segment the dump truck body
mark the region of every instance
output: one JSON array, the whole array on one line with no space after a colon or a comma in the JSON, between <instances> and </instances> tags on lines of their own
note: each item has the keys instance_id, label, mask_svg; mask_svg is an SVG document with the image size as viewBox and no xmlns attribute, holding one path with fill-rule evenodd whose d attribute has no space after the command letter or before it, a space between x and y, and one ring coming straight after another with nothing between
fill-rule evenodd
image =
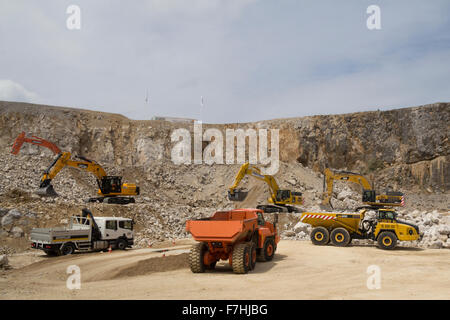
<instances>
[{"instance_id":1,"label":"dump truck body","mask_svg":"<svg viewBox=\"0 0 450 320\"><path fill-rule=\"evenodd\" d=\"M370 219L364 220L367 209L363 209L358 213L318 213L306 212L301 215L301 222L310 224L313 228L311 235L312 242L317 245L324 245L331 241L334 245L341 246L345 246L350 243L352 239L370 239L378 242L379 246L384 249L393 249L396 245L397 240L404 241L411 241L418 240L420 236L419 229L416 225L398 220L395 211L387 209L377 209L376 219Z\"/></svg>"},{"instance_id":2,"label":"dump truck body","mask_svg":"<svg viewBox=\"0 0 450 320\"><path fill-rule=\"evenodd\" d=\"M358 231L359 225L362 219L361 214L357 213L316 213L304 212L301 217L301 222L310 224L312 227L322 226L328 229L332 229L343 226L355 233L359 233Z\"/></svg>"},{"instance_id":3,"label":"dump truck body","mask_svg":"<svg viewBox=\"0 0 450 320\"><path fill-rule=\"evenodd\" d=\"M202 272L206 269L213 269L218 260L228 260L233 269L237 273L245 273L253 269L257 259L262 260L271 260L275 252L279 237L276 230L276 225L265 221L262 210L254 209L238 209L227 211L221 211L214 213L212 217L204 219L186 221L186 230L191 233L193 238L200 242L191 251L189 261L192 272Z\"/></svg>"},{"instance_id":4,"label":"dump truck body","mask_svg":"<svg viewBox=\"0 0 450 320\"><path fill-rule=\"evenodd\" d=\"M196 241L207 241L211 242L216 241L221 241L230 244L246 236L247 236L255 230L257 226L257 215L250 211L244 211L232 210L234 211L216 212L212 217L205 219L187 221L186 229L190 232Z\"/></svg>"}]
</instances>

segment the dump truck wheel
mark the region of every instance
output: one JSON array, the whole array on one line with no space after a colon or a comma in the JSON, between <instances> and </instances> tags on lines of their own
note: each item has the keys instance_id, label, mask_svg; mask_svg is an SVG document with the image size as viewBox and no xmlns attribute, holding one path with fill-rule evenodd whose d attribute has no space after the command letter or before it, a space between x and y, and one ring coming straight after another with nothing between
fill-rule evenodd
<instances>
[{"instance_id":1,"label":"dump truck wheel","mask_svg":"<svg viewBox=\"0 0 450 320\"><path fill-rule=\"evenodd\" d=\"M383 231L378 237L378 244L381 249L389 250L394 249L397 243L397 238L393 232L387 231Z\"/></svg>"},{"instance_id":2,"label":"dump truck wheel","mask_svg":"<svg viewBox=\"0 0 450 320\"><path fill-rule=\"evenodd\" d=\"M206 245L203 243L197 243L196 245L191 248L189 255L189 264L190 268L193 273L202 273L204 272L206 267L204 264L204 255L207 249Z\"/></svg>"},{"instance_id":3,"label":"dump truck wheel","mask_svg":"<svg viewBox=\"0 0 450 320\"><path fill-rule=\"evenodd\" d=\"M326 245L329 241L330 237L329 233L327 229L323 227L317 227L313 229L310 236L313 243L313 244L318 245Z\"/></svg>"},{"instance_id":4,"label":"dump truck wheel","mask_svg":"<svg viewBox=\"0 0 450 320\"><path fill-rule=\"evenodd\" d=\"M262 262L271 261L273 258L275 253L276 247L276 246L273 239L271 238L267 238L264 242L263 248L261 248L257 257L257 261Z\"/></svg>"},{"instance_id":5,"label":"dump truck wheel","mask_svg":"<svg viewBox=\"0 0 450 320\"><path fill-rule=\"evenodd\" d=\"M267 261L271 261L273 259L275 252L276 248L275 245L274 240L270 238L271 239L266 239L264 247L265 260Z\"/></svg>"},{"instance_id":6,"label":"dump truck wheel","mask_svg":"<svg viewBox=\"0 0 450 320\"><path fill-rule=\"evenodd\" d=\"M256 265L257 258L256 245L254 242L250 242L249 245L250 249L250 263L249 268L250 270L254 270Z\"/></svg>"},{"instance_id":7,"label":"dump truck wheel","mask_svg":"<svg viewBox=\"0 0 450 320\"><path fill-rule=\"evenodd\" d=\"M232 255L232 268L234 273L240 274L244 274L248 272L250 268L250 259L251 261L250 252L250 246L246 243L239 243L234 249Z\"/></svg>"},{"instance_id":8,"label":"dump truck wheel","mask_svg":"<svg viewBox=\"0 0 450 320\"><path fill-rule=\"evenodd\" d=\"M69 255L74 253L75 249L74 245L70 243L66 243L66 245L65 243L61 249L61 254L64 255Z\"/></svg>"},{"instance_id":9,"label":"dump truck wheel","mask_svg":"<svg viewBox=\"0 0 450 320\"><path fill-rule=\"evenodd\" d=\"M351 237L348 231L344 228L337 228L333 229L330 236L332 244L336 246L343 247L348 245L351 239Z\"/></svg>"}]
</instances>

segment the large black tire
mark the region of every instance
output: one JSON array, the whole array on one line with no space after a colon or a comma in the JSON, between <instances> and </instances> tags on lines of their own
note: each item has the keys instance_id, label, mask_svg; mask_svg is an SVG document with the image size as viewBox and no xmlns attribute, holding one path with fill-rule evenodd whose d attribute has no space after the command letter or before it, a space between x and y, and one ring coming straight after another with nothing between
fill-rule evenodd
<instances>
[{"instance_id":1,"label":"large black tire","mask_svg":"<svg viewBox=\"0 0 450 320\"><path fill-rule=\"evenodd\" d=\"M330 235L331 241L335 246L342 247L346 246L350 243L351 237L348 231L344 228L339 227L334 229L333 229Z\"/></svg>"},{"instance_id":2,"label":"large black tire","mask_svg":"<svg viewBox=\"0 0 450 320\"><path fill-rule=\"evenodd\" d=\"M240 243L234 247L232 254L232 268L234 273L241 274L247 274L250 269L250 246L246 243Z\"/></svg>"},{"instance_id":3,"label":"large black tire","mask_svg":"<svg viewBox=\"0 0 450 320\"><path fill-rule=\"evenodd\" d=\"M45 252L47 256L56 256L59 254L54 250L44 250L44 252Z\"/></svg>"},{"instance_id":4,"label":"large black tire","mask_svg":"<svg viewBox=\"0 0 450 320\"><path fill-rule=\"evenodd\" d=\"M310 236L311 240L314 245L324 245L328 244L330 237L328 230L325 228L320 226L313 229Z\"/></svg>"},{"instance_id":5,"label":"large black tire","mask_svg":"<svg viewBox=\"0 0 450 320\"><path fill-rule=\"evenodd\" d=\"M198 243L192 247L189 254L189 264L190 268L193 273L201 273L205 272L206 267L204 263L204 255L207 250L207 246L203 243Z\"/></svg>"},{"instance_id":6,"label":"large black tire","mask_svg":"<svg viewBox=\"0 0 450 320\"><path fill-rule=\"evenodd\" d=\"M116 248L120 250L126 250L126 249L128 246L128 242L124 239L118 239L116 242Z\"/></svg>"},{"instance_id":7,"label":"large black tire","mask_svg":"<svg viewBox=\"0 0 450 320\"><path fill-rule=\"evenodd\" d=\"M271 261L273 258L275 253L276 247L276 246L273 239L271 238L266 238L264 242L263 248L259 251L258 257L257 261L262 262Z\"/></svg>"},{"instance_id":8,"label":"large black tire","mask_svg":"<svg viewBox=\"0 0 450 320\"><path fill-rule=\"evenodd\" d=\"M396 235L392 232L388 231L385 231L380 233L377 240L378 242L378 244L381 249L390 250L394 249L395 248L397 243L397 239Z\"/></svg>"},{"instance_id":9,"label":"large black tire","mask_svg":"<svg viewBox=\"0 0 450 320\"><path fill-rule=\"evenodd\" d=\"M73 254L75 250L75 246L71 243L65 243L60 250L61 254L64 255L68 255Z\"/></svg>"},{"instance_id":10,"label":"large black tire","mask_svg":"<svg viewBox=\"0 0 450 320\"><path fill-rule=\"evenodd\" d=\"M250 263L249 268L250 270L254 270L256 265L257 257L256 245L254 242L250 242L249 244L250 250Z\"/></svg>"}]
</instances>

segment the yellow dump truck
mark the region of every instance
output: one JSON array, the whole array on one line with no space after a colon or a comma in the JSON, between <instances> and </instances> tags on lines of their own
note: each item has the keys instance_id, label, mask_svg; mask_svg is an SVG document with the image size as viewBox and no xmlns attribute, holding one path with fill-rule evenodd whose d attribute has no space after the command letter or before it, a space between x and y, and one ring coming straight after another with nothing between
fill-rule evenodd
<instances>
[{"instance_id":1,"label":"yellow dump truck","mask_svg":"<svg viewBox=\"0 0 450 320\"><path fill-rule=\"evenodd\" d=\"M375 219L364 219L368 209L363 209L358 212L352 213L320 213L304 212L301 216L301 222L309 224L313 227L310 236L314 245L325 245L330 242L336 246L345 246L349 244L352 239L370 239L377 242L380 248L385 249L391 249L395 248L398 240L403 241L411 241L419 239L419 229L416 225L402 221L397 220L397 213L391 209L376 209L376 215Z\"/></svg>"}]
</instances>

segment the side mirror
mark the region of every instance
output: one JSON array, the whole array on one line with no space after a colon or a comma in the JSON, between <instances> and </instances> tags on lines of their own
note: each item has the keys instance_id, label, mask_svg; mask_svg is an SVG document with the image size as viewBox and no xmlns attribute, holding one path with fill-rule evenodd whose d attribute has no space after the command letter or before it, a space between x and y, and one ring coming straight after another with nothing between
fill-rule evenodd
<instances>
[{"instance_id":1,"label":"side mirror","mask_svg":"<svg viewBox=\"0 0 450 320\"><path fill-rule=\"evenodd\" d=\"M278 217L279 219L278 213L275 213L274 216L274 224L277 224L278 222Z\"/></svg>"}]
</instances>

